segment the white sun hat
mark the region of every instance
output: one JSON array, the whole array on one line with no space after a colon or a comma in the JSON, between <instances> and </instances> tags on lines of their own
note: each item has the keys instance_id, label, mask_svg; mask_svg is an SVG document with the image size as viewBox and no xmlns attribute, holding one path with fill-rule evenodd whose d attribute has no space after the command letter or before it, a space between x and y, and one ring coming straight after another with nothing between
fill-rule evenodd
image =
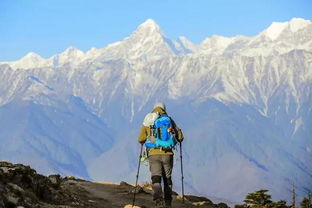
<instances>
[{"instance_id":1,"label":"white sun hat","mask_svg":"<svg viewBox=\"0 0 312 208\"><path fill-rule=\"evenodd\" d=\"M166 108L165 104L161 102L157 102L156 104L155 102L154 109L157 107L159 107L163 109L164 110L166 110Z\"/></svg>"}]
</instances>

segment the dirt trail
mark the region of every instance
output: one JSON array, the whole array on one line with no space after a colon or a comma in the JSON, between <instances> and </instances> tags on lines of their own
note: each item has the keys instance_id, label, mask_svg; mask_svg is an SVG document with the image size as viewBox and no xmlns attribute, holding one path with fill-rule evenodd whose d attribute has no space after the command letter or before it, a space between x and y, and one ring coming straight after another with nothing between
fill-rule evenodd
<instances>
[{"instance_id":1,"label":"dirt trail","mask_svg":"<svg viewBox=\"0 0 312 208\"><path fill-rule=\"evenodd\" d=\"M93 204L100 208L102 207L105 208L111 207L112 208L116 207L121 208L127 205L132 204L133 197L133 193L129 192L134 189L132 186L124 184L120 185L114 184L106 184L87 182L79 182L79 186L83 188L88 192L87 196L89 201L95 203ZM144 207L151 208L155 206L152 200L152 196L149 189L142 189L145 191L136 194L136 201L135 205L140 207ZM180 197L174 196L173 203L173 208L203 207L213 207L198 200L197 206L192 204L190 201L186 201L186 204L183 204L181 199L177 199Z\"/></svg>"},{"instance_id":2,"label":"dirt trail","mask_svg":"<svg viewBox=\"0 0 312 208\"><path fill-rule=\"evenodd\" d=\"M89 191L88 197L95 202L102 201L103 205L103 206L100 204L102 203L97 203L99 208L102 207L108 207L107 205L110 205L112 207L123 207L128 204L132 204L133 194L128 192L131 190L131 187L127 187L118 185L110 184L105 184L86 182L80 182L79 185L84 188L88 193ZM139 193L137 194L136 195L136 201L137 201L136 205L144 205L147 207L152 207L152 203L151 195L147 193Z\"/></svg>"}]
</instances>

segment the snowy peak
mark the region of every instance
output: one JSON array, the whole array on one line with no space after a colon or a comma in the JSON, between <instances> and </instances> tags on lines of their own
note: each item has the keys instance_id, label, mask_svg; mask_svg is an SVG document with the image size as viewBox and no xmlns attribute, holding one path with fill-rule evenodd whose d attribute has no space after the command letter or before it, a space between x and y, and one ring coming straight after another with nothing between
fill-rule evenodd
<instances>
[{"instance_id":1,"label":"snowy peak","mask_svg":"<svg viewBox=\"0 0 312 208\"><path fill-rule=\"evenodd\" d=\"M163 39L164 37L164 35L159 25L157 25L155 21L151 19L149 19L145 21L145 22L138 26L136 30L131 34L130 38L134 38L134 39L138 38L141 40L139 41L144 41L146 39L156 38L157 39Z\"/></svg>"},{"instance_id":2,"label":"snowy peak","mask_svg":"<svg viewBox=\"0 0 312 208\"><path fill-rule=\"evenodd\" d=\"M82 61L85 54L83 52L72 46L68 48L63 52L59 54L52 56L51 58L45 59L39 55L33 52L29 53L19 60L14 62L3 62L10 65L13 69L20 68L28 69L33 68L50 67L55 66L53 67L61 66L65 64L77 65Z\"/></svg>"},{"instance_id":3,"label":"snowy peak","mask_svg":"<svg viewBox=\"0 0 312 208\"><path fill-rule=\"evenodd\" d=\"M278 38L279 36L287 26L289 24L286 22L282 23L278 22L273 22L264 32L265 36L271 39L272 40L274 40Z\"/></svg>"},{"instance_id":4,"label":"snowy peak","mask_svg":"<svg viewBox=\"0 0 312 208\"><path fill-rule=\"evenodd\" d=\"M159 26L154 20L150 19L146 20L145 22L138 26L137 30L135 31L140 32L147 34L159 33L162 34L161 30Z\"/></svg>"},{"instance_id":5,"label":"snowy peak","mask_svg":"<svg viewBox=\"0 0 312 208\"><path fill-rule=\"evenodd\" d=\"M184 36L180 36L178 39L180 42L185 44L192 43Z\"/></svg>"},{"instance_id":6,"label":"snowy peak","mask_svg":"<svg viewBox=\"0 0 312 208\"><path fill-rule=\"evenodd\" d=\"M53 64L53 66L61 66L65 64L78 65L82 60L85 54L83 52L72 46L71 46L65 50L65 51L61 53L51 57L50 60L52 60Z\"/></svg>"},{"instance_id":7,"label":"snowy peak","mask_svg":"<svg viewBox=\"0 0 312 208\"><path fill-rule=\"evenodd\" d=\"M21 66L25 65L29 67L28 68L36 67L39 63L39 65L46 60L39 55L33 52L31 52L29 53L21 59L20 59L19 63L15 64L18 66L20 65Z\"/></svg>"},{"instance_id":8,"label":"snowy peak","mask_svg":"<svg viewBox=\"0 0 312 208\"><path fill-rule=\"evenodd\" d=\"M224 48L230 44L233 40L233 38L226 37L222 36L214 35L213 36L204 40L201 44L202 46L209 45L213 47L219 47Z\"/></svg>"},{"instance_id":9,"label":"snowy peak","mask_svg":"<svg viewBox=\"0 0 312 208\"><path fill-rule=\"evenodd\" d=\"M24 69L34 68L45 67L49 65L46 59L45 59L39 55L33 52L30 52L19 60L14 62L7 62L11 67L15 69L18 68L26 68Z\"/></svg>"},{"instance_id":10,"label":"snowy peak","mask_svg":"<svg viewBox=\"0 0 312 208\"><path fill-rule=\"evenodd\" d=\"M38 60L39 61L44 59L39 55L33 52L30 52L24 56L21 60L34 60L34 61Z\"/></svg>"},{"instance_id":11,"label":"snowy peak","mask_svg":"<svg viewBox=\"0 0 312 208\"><path fill-rule=\"evenodd\" d=\"M311 25L312 21L303 19L301 18L294 18L289 22L289 26L292 32L296 32L303 28L307 27L307 26Z\"/></svg>"},{"instance_id":12,"label":"snowy peak","mask_svg":"<svg viewBox=\"0 0 312 208\"><path fill-rule=\"evenodd\" d=\"M27 54L19 60L22 63L28 63L28 64L33 62L34 64L39 63L45 60L44 58L43 58L39 55L33 52L30 52Z\"/></svg>"},{"instance_id":13,"label":"snowy peak","mask_svg":"<svg viewBox=\"0 0 312 208\"><path fill-rule=\"evenodd\" d=\"M196 45L190 41L185 37L184 36L180 36L177 41L182 47L192 52L195 52L197 49L197 45Z\"/></svg>"},{"instance_id":14,"label":"snowy peak","mask_svg":"<svg viewBox=\"0 0 312 208\"><path fill-rule=\"evenodd\" d=\"M200 44L200 50L203 52L212 52L217 54L221 54L232 42L233 44L234 38L230 38L216 35L211 36L213 37L207 38Z\"/></svg>"},{"instance_id":15,"label":"snowy peak","mask_svg":"<svg viewBox=\"0 0 312 208\"><path fill-rule=\"evenodd\" d=\"M179 49L175 46L174 42L167 38L165 36L158 25L157 25L153 19L149 19L137 27L137 28L130 36L126 38L122 41L116 42L107 46L107 48L103 49L100 58L105 59L118 59L122 58L132 63L139 61L139 60L144 61L157 60L157 59L176 55L180 53Z\"/></svg>"},{"instance_id":16,"label":"snowy peak","mask_svg":"<svg viewBox=\"0 0 312 208\"><path fill-rule=\"evenodd\" d=\"M71 46L66 49L66 50L59 54L55 55L55 57L58 57L60 59L72 59L79 58L84 56L84 52L83 52L72 46Z\"/></svg>"},{"instance_id":17,"label":"snowy peak","mask_svg":"<svg viewBox=\"0 0 312 208\"><path fill-rule=\"evenodd\" d=\"M290 32L296 32L310 25L311 25L311 21L300 18L294 18L290 20L292 21L286 22L273 22L267 29L262 32L264 35L272 40L276 40L286 29L289 29Z\"/></svg>"},{"instance_id":18,"label":"snowy peak","mask_svg":"<svg viewBox=\"0 0 312 208\"><path fill-rule=\"evenodd\" d=\"M69 47L62 53L59 55L75 56L80 56L84 55L84 53L78 49L72 46Z\"/></svg>"},{"instance_id":19,"label":"snowy peak","mask_svg":"<svg viewBox=\"0 0 312 208\"><path fill-rule=\"evenodd\" d=\"M294 18L287 22L274 22L265 30L253 37L238 36L232 37L226 37L215 35L205 39L202 43L198 45L191 42L182 36L173 41L166 37L158 24L152 19L148 19L137 27L129 36L122 40L111 44L104 48L92 48L85 53L75 47L71 46L61 53L55 55L48 59L43 58L37 54L31 52L21 59L14 62L1 62L0 64L8 64L13 68L32 68L69 66L78 66L84 62L89 63L96 61L124 59L130 63L137 63L141 61L153 61L162 58L174 56L182 54L188 54L201 53L205 55L211 54L222 55L238 54L239 53L250 56L264 55L266 56L277 52L283 54L295 49L300 49L308 51L312 51L312 21L299 18Z\"/></svg>"},{"instance_id":20,"label":"snowy peak","mask_svg":"<svg viewBox=\"0 0 312 208\"><path fill-rule=\"evenodd\" d=\"M101 49L100 49L93 47L85 53L85 57L86 55L85 59L91 59L98 56L100 52Z\"/></svg>"}]
</instances>

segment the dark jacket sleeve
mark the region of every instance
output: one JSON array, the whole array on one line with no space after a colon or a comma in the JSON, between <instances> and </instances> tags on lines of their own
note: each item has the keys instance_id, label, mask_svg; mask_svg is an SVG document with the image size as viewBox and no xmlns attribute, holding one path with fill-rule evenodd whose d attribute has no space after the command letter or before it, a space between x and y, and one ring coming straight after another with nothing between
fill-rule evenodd
<instances>
[{"instance_id":1,"label":"dark jacket sleeve","mask_svg":"<svg viewBox=\"0 0 312 208\"><path fill-rule=\"evenodd\" d=\"M174 132L175 130L176 139L180 142L182 142L184 140L184 136L182 130L177 126L175 122L171 119L173 124Z\"/></svg>"}]
</instances>

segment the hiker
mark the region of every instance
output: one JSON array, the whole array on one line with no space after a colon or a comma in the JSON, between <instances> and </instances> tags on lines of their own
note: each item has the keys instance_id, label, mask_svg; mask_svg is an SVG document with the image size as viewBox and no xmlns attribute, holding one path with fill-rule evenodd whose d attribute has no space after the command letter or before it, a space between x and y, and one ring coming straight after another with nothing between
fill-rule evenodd
<instances>
[{"instance_id":1,"label":"hiker","mask_svg":"<svg viewBox=\"0 0 312 208\"><path fill-rule=\"evenodd\" d=\"M173 120L168 116L166 112L166 108L165 104L159 102L155 104L152 112L146 115L138 137L138 141L143 145L145 143L149 164L151 175L153 195L153 199L155 203L156 207L163 207L170 208L172 200L172 180L171 178L173 166L173 148L177 142L182 142L184 138L181 129L179 129ZM163 181L164 191L162 190L161 181ZM163 122L166 125L162 125Z\"/></svg>"}]
</instances>

